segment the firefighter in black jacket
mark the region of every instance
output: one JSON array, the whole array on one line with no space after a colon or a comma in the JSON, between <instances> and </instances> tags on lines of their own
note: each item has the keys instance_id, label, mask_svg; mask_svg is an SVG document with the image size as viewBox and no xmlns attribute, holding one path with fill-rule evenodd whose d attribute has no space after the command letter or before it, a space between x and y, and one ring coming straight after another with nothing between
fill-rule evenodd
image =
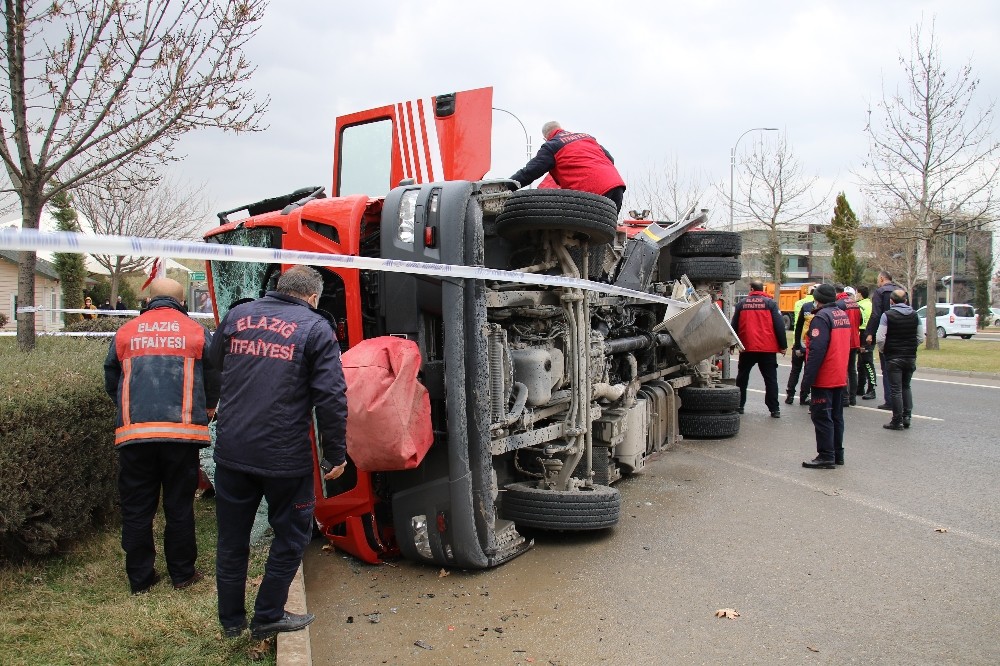
<instances>
[{"instance_id":1,"label":"firefighter in black jacket","mask_svg":"<svg viewBox=\"0 0 1000 666\"><path fill-rule=\"evenodd\" d=\"M207 330L186 315L183 287L174 280L161 278L150 283L150 305L136 318L120 327L113 339L104 366L106 391L117 403L115 445L119 454L119 489L122 519L122 546L126 555L126 571L133 594L145 592L161 579L154 568L155 552L153 525L162 486L165 522L164 552L170 577L176 589L184 589L204 577L195 568L197 553L193 502L199 475L199 449L210 444L208 424L219 396L219 376L205 357L211 338Z\"/></svg>"},{"instance_id":2,"label":"firefighter in black jacket","mask_svg":"<svg viewBox=\"0 0 1000 666\"><path fill-rule=\"evenodd\" d=\"M754 365L758 366L765 385L765 403L773 418L780 418L777 376L777 353L785 354L787 346L785 328L778 305L764 292L762 281L751 281L749 295L735 306L732 324L745 350L739 354L737 384L740 389L740 405L739 412L743 413L749 376Z\"/></svg>"},{"instance_id":3,"label":"firefighter in black jacket","mask_svg":"<svg viewBox=\"0 0 1000 666\"><path fill-rule=\"evenodd\" d=\"M217 464L215 481L218 528L217 578L219 615L225 637L238 637L246 627L245 591L251 526L262 496L268 503L268 517L274 536L250 626L252 638L259 640L280 632L303 630L315 616L285 612L288 590L312 534L315 501L313 454L310 433L315 415L324 455L321 466L328 481L340 477L346 466L346 387L335 332L327 314L315 309L323 289L322 275L310 267L294 266L281 275L276 290L257 300L237 305L226 314L217 331L209 355L222 370L222 398L219 406L215 458Z\"/></svg>"}]
</instances>

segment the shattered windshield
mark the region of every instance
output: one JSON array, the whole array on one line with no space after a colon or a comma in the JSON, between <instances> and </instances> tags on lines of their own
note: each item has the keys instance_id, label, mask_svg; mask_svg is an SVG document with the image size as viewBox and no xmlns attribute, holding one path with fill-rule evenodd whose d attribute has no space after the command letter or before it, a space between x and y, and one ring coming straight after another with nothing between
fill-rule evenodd
<instances>
[{"instance_id":1,"label":"shattered windshield","mask_svg":"<svg viewBox=\"0 0 1000 666\"><path fill-rule=\"evenodd\" d=\"M215 301L220 320L239 301L246 299L255 299L263 296L268 290L273 289L280 271L280 265L268 263L212 260L211 265ZM277 229L268 227L240 228L213 236L208 240L222 244L250 247L277 247Z\"/></svg>"}]
</instances>

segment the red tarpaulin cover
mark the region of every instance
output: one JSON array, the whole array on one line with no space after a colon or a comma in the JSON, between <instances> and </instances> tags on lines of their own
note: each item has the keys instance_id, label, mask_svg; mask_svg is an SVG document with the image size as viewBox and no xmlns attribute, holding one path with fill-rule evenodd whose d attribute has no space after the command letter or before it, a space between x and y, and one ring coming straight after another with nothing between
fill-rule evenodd
<instances>
[{"instance_id":1,"label":"red tarpaulin cover","mask_svg":"<svg viewBox=\"0 0 1000 666\"><path fill-rule=\"evenodd\" d=\"M347 384L348 419L347 430L347 452L358 468L365 471L385 471L417 468L433 441L429 396L427 390L417 379L422 357L415 342L401 338L385 336L362 341L343 354L342 361Z\"/></svg>"}]
</instances>

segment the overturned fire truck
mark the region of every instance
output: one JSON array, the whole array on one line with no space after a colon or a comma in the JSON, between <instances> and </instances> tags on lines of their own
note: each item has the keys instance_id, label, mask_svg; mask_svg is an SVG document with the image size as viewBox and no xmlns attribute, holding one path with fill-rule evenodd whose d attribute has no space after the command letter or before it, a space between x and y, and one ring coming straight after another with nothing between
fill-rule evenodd
<instances>
[{"instance_id":1,"label":"overturned fire truck","mask_svg":"<svg viewBox=\"0 0 1000 666\"><path fill-rule=\"evenodd\" d=\"M398 556L443 566L482 568L499 565L532 546L531 530L592 530L612 528L619 520L622 500L614 482L641 470L648 459L684 437L725 438L739 432L739 389L721 382L716 360L740 343L711 295L740 275L738 235L698 229L707 222L707 211L692 211L684 220L662 223L635 219L619 225L614 205L603 197L567 190L511 190L511 181L483 180L490 163L492 89L486 88L387 106L337 119L332 197L316 186L220 213L220 225L206 234L207 242L514 271L521 274L580 278L618 288L618 295L595 288L345 268L317 268L325 278L319 308L332 315L343 350L379 336L406 338L419 350L419 382L427 391L433 443L414 469L361 470L350 460L345 475L325 482L316 466L316 524L333 545L371 563ZM213 260L207 268L216 316L221 318L234 303L272 289L284 265Z\"/></svg>"}]
</instances>

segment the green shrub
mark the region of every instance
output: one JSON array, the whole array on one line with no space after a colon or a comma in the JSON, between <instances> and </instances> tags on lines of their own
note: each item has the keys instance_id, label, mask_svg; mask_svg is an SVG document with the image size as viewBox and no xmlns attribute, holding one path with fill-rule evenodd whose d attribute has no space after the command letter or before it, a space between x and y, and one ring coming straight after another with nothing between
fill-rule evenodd
<instances>
[{"instance_id":1,"label":"green shrub","mask_svg":"<svg viewBox=\"0 0 1000 666\"><path fill-rule=\"evenodd\" d=\"M0 338L0 514L0 559L16 560L55 553L69 541L86 533L93 525L102 523L113 511L117 502L116 479L117 458L113 448L115 406L103 389L103 362L110 339L40 337L35 350L27 353L18 351L14 338Z\"/></svg>"},{"instance_id":2,"label":"green shrub","mask_svg":"<svg viewBox=\"0 0 1000 666\"><path fill-rule=\"evenodd\" d=\"M0 328L6 326L8 319L6 314L2 312L0 312Z\"/></svg>"},{"instance_id":3,"label":"green shrub","mask_svg":"<svg viewBox=\"0 0 1000 666\"><path fill-rule=\"evenodd\" d=\"M67 325L63 328L67 332L98 332L111 333L115 332L123 325L134 317L100 316L98 318L90 320L84 320Z\"/></svg>"}]
</instances>

